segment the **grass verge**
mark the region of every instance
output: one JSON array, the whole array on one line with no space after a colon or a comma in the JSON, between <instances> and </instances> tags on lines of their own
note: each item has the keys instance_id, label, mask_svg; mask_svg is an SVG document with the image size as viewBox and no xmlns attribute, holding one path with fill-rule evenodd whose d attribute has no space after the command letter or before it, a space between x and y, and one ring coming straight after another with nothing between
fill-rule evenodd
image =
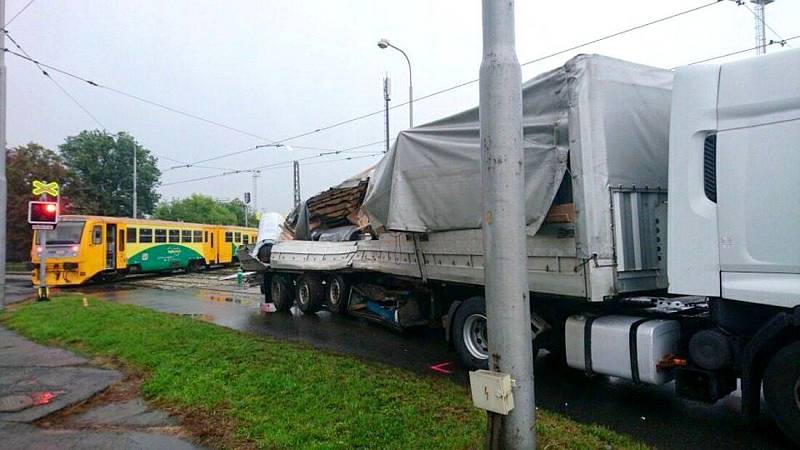
<instances>
[{"instance_id":1,"label":"grass verge","mask_svg":"<svg viewBox=\"0 0 800 450\"><path fill-rule=\"evenodd\" d=\"M46 303L26 303L1 315L5 325L39 342L63 345L81 352L112 358L145 375L142 387L145 397L193 422L186 425L189 429L210 439L205 444L216 446L242 445L263 448L481 448L486 417L473 407L466 389L447 380L417 375L395 368L319 351L307 346L253 336L183 317L152 311L144 308L90 299L88 308L83 306L80 298L62 297ZM583 425L551 413L540 411L538 417L539 446L543 448L644 448L628 438L598 426ZM205 434L202 428L218 428Z\"/></svg>"}]
</instances>

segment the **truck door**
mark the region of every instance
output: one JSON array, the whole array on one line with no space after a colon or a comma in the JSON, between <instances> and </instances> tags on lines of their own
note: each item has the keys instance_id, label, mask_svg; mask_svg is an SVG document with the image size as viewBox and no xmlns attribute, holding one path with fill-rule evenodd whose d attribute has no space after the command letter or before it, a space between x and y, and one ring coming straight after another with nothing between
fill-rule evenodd
<instances>
[{"instance_id":1,"label":"truck door","mask_svg":"<svg viewBox=\"0 0 800 450\"><path fill-rule=\"evenodd\" d=\"M116 244L116 224L108 223L106 226L106 248L105 269L116 269L116 257L117 253Z\"/></svg>"},{"instance_id":2,"label":"truck door","mask_svg":"<svg viewBox=\"0 0 800 450\"><path fill-rule=\"evenodd\" d=\"M728 298L793 307L800 297L800 179L800 152L798 148L800 137L800 60L796 51L788 55L775 54L758 59L758 66L754 69L753 62L725 65L721 71L718 108L719 126L716 145L716 191L718 206L719 246L722 295Z\"/></svg>"}]
</instances>

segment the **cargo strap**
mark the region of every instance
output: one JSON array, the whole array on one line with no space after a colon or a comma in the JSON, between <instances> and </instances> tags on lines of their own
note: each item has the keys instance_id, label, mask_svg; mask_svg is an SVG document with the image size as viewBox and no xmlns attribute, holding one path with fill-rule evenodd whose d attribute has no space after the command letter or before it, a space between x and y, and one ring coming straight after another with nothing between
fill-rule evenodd
<instances>
[{"instance_id":1,"label":"cargo strap","mask_svg":"<svg viewBox=\"0 0 800 450\"><path fill-rule=\"evenodd\" d=\"M629 332L629 347L630 355L631 373L632 381L636 384L641 384L640 378L638 356L637 338L638 328L644 323L653 319L644 318L636 321L637 322L632 323Z\"/></svg>"},{"instance_id":2,"label":"cargo strap","mask_svg":"<svg viewBox=\"0 0 800 450\"><path fill-rule=\"evenodd\" d=\"M584 323L584 369L586 374L590 376L594 374L593 370L592 357L592 328L593 322L599 317L595 316L588 316Z\"/></svg>"}]
</instances>

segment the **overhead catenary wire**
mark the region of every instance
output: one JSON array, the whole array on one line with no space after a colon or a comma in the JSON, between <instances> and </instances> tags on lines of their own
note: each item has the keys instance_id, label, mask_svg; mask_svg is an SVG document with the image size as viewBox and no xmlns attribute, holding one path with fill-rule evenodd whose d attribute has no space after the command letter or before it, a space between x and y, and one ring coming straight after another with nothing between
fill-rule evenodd
<instances>
[{"instance_id":1,"label":"overhead catenary wire","mask_svg":"<svg viewBox=\"0 0 800 450\"><path fill-rule=\"evenodd\" d=\"M163 187L200 181L223 177L231 175L246 173L252 173L256 171L262 171L282 169L291 167L294 161L285 161L275 164L252 169L243 169L235 170L218 174L182 180L162 184L159 186ZM318 161L304 164L304 166L331 163L385 155L383 151L365 155L353 156L349 157L323 161Z\"/></svg>"},{"instance_id":2,"label":"overhead catenary wire","mask_svg":"<svg viewBox=\"0 0 800 450\"><path fill-rule=\"evenodd\" d=\"M720 59L745 53L754 51L759 47L757 46L747 48L700 60L694 61L684 65L693 65L700 64ZM767 47L778 44L782 46L791 41L798 39L800 39L800 35L797 35L784 39L780 41L771 40L766 43ZM678 67L672 67L673 70Z\"/></svg>"},{"instance_id":3,"label":"overhead catenary wire","mask_svg":"<svg viewBox=\"0 0 800 450\"><path fill-rule=\"evenodd\" d=\"M25 57L8 49L3 50L11 54L41 65L55 71L95 86L189 117L219 126L266 141L271 145L289 142L304 137L332 129L376 115L385 113L383 109L360 115L301 133L276 140L271 139L261 136L180 110L113 88L105 86L67 71ZM704 4L684 10L603 36L524 62L522 66L533 64L580 48L610 39L691 13L707 8L724 0L715 0ZM476 78L428 94L414 99L416 102L446 93L477 82ZM249 148L219 155L215 157L189 163L185 166L190 168L192 164L212 161L253 151L264 146L254 146ZM406 106L410 103L406 101L392 106L390 110Z\"/></svg>"},{"instance_id":4,"label":"overhead catenary wire","mask_svg":"<svg viewBox=\"0 0 800 450\"><path fill-rule=\"evenodd\" d=\"M7 48L2 49L8 53L50 70L83 82L95 87L107 90L134 100L190 118L200 121L263 141L274 141L273 139L260 135L210 119L185 111L133 94L88 79L66 70L58 68Z\"/></svg>"},{"instance_id":5,"label":"overhead catenary wire","mask_svg":"<svg viewBox=\"0 0 800 450\"><path fill-rule=\"evenodd\" d=\"M105 125L101 122L69 92L58 82L38 63L34 63L40 72L49 80L65 95L76 105L94 122L101 128L106 129ZM13 45L19 49L23 54L33 60L29 53L11 36L7 29L3 28L2 31Z\"/></svg>"},{"instance_id":6,"label":"overhead catenary wire","mask_svg":"<svg viewBox=\"0 0 800 450\"><path fill-rule=\"evenodd\" d=\"M7 27L15 20L26 10L28 9L35 0L31 0L24 6L13 16L4 24L4 28Z\"/></svg>"}]
</instances>

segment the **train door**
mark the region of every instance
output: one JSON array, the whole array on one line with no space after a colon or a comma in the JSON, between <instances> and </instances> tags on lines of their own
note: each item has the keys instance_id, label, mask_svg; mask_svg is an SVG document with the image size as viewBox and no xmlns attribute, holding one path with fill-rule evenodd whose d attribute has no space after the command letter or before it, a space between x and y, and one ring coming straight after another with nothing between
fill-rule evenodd
<instances>
[{"instance_id":1,"label":"train door","mask_svg":"<svg viewBox=\"0 0 800 450\"><path fill-rule=\"evenodd\" d=\"M127 268L126 245L126 224L117 224L117 248L116 267L123 269Z\"/></svg>"},{"instance_id":2,"label":"train door","mask_svg":"<svg viewBox=\"0 0 800 450\"><path fill-rule=\"evenodd\" d=\"M214 229L209 227L210 228L204 228L203 233L204 233L203 246L203 256L207 263L216 263L215 257L214 242Z\"/></svg>"},{"instance_id":3,"label":"train door","mask_svg":"<svg viewBox=\"0 0 800 450\"><path fill-rule=\"evenodd\" d=\"M227 229L222 228L218 237L219 238L218 247L219 263L225 264L232 262L233 252L233 232Z\"/></svg>"},{"instance_id":4,"label":"train door","mask_svg":"<svg viewBox=\"0 0 800 450\"><path fill-rule=\"evenodd\" d=\"M116 269L116 257L117 253L116 244L116 224L108 223L106 226L106 231L105 235L106 241L106 246L105 269Z\"/></svg>"}]
</instances>

